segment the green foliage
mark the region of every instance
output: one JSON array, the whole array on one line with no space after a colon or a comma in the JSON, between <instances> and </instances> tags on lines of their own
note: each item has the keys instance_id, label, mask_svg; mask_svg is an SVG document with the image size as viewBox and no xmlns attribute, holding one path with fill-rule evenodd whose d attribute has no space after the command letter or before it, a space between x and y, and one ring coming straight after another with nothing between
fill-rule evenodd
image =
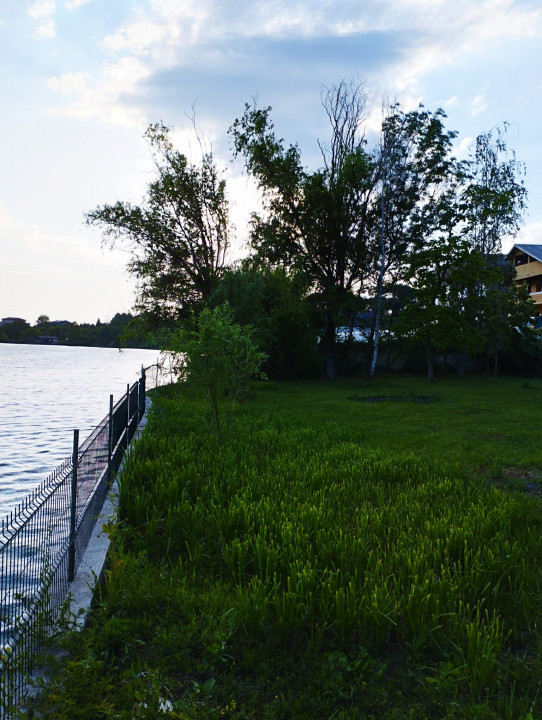
<instances>
[{"instance_id":1,"label":"green foliage","mask_svg":"<svg viewBox=\"0 0 542 720\"><path fill-rule=\"evenodd\" d=\"M33 330L29 327L28 323L23 320L17 320L13 322L3 324L0 328L0 332L5 339L0 340L2 342L12 342L16 343L21 342L33 342L30 339Z\"/></svg>"},{"instance_id":2,"label":"green foliage","mask_svg":"<svg viewBox=\"0 0 542 720\"><path fill-rule=\"evenodd\" d=\"M321 363L317 350L318 327L310 298L306 297L307 287L304 277L299 274L289 275L283 268L261 268L232 269L227 271L210 299L213 306L228 302L238 323L252 326L254 330L254 339L258 346L267 355L263 368L270 378L283 380L301 377L318 377L321 373Z\"/></svg>"},{"instance_id":3,"label":"green foliage","mask_svg":"<svg viewBox=\"0 0 542 720\"><path fill-rule=\"evenodd\" d=\"M195 322L195 330L189 330L181 327L166 339L168 350L175 354L176 371L183 382L187 382L191 385L204 388L210 400L216 429L220 437L222 432L221 413L225 412L227 417L228 410L244 396L250 378L258 373L266 355L258 350L253 340L253 329L249 326L241 326L233 321L233 315L230 306L226 303L213 309L204 308Z\"/></svg>"},{"instance_id":4,"label":"green foliage","mask_svg":"<svg viewBox=\"0 0 542 720\"><path fill-rule=\"evenodd\" d=\"M433 113L420 107L406 114L397 103L388 108L383 121L379 147L374 152L379 171L380 190L373 201L373 236L374 253L378 256L375 262L374 294L376 298L373 331L371 336L372 356L369 374L374 375L377 360L382 306L386 302L383 296L385 284L393 288L399 278L407 272L409 253L423 247L439 225L442 198L457 173L455 161L451 154L452 142L457 133L444 130L443 120L446 116L441 109Z\"/></svg>"},{"instance_id":5,"label":"green foliage","mask_svg":"<svg viewBox=\"0 0 542 720\"><path fill-rule=\"evenodd\" d=\"M503 238L517 235L527 204L527 191L524 184L525 166L517 160L514 152L507 145L505 140L508 124L504 123L492 130L479 135L468 161L464 166L467 177L467 183L464 189L462 198L470 243L485 256L500 252Z\"/></svg>"},{"instance_id":6,"label":"green foliage","mask_svg":"<svg viewBox=\"0 0 542 720\"><path fill-rule=\"evenodd\" d=\"M516 340L518 327L526 333L531 304L525 292L517 292L513 282L513 274L499 254L503 238L518 231L526 203L527 194L523 184L524 169L504 143L504 130L497 129L495 138L492 132L482 134L477 138L475 154L461 164L451 159L442 179L446 181L440 193L435 194L429 215L432 224L422 223L426 231L424 240L411 248L404 276L412 287L412 297L400 317L397 329L410 342L417 340L425 343L428 377L433 377L431 349L462 354L460 369L462 375L466 357L480 355L487 347L494 353L494 373L498 371L498 353Z\"/></svg>"},{"instance_id":7,"label":"green foliage","mask_svg":"<svg viewBox=\"0 0 542 720\"><path fill-rule=\"evenodd\" d=\"M402 287L407 282L412 292L396 336L425 347L429 377L433 377L432 351L455 352L461 356L460 373L464 374L467 357L492 350L497 373L499 351L512 344L512 316L525 316L525 302L516 313L509 283L497 259L503 237L516 235L526 209L525 169L505 143L506 125L479 135L469 159L460 162L451 154L457 132L446 130L444 110L428 111L422 106L406 113L397 102L385 108L381 131L372 149L365 140L366 94L363 83L342 81L321 92L322 105L330 124L329 140L317 142L323 159L320 168L304 168L299 147L276 135L270 108L245 105L244 114L229 127L235 156L241 156L261 191L262 209L252 214L250 233L253 254L239 271L225 266L230 230L224 178L215 166L212 153L202 151L201 163L193 164L172 145L170 129L160 123L151 124L146 133L157 171L141 206L120 202L99 207L86 215L87 224L101 226L106 240L127 245L131 254L128 268L139 282L138 308L156 323L168 325L227 299L240 323L249 317L259 343L268 355L267 368L276 379L316 375L314 341L317 336L326 378L332 379L347 372L353 342L340 342L339 329L353 327L359 315L371 307L372 319L365 358L370 376L376 370L381 323L389 335L394 330L382 313L400 314ZM496 292L499 283L506 291Z\"/></svg>"},{"instance_id":8,"label":"green foliage","mask_svg":"<svg viewBox=\"0 0 542 720\"><path fill-rule=\"evenodd\" d=\"M142 316L133 316L128 313L116 313L109 323L103 323L98 320L96 324L61 321L51 321L45 316L40 316L35 327L30 327L26 324L20 322L6 325L0 328L0 342L34 343L37 336L43 334L52 335L58 337L58 344L76 346L105 347L157 347L155 338L149 331ZM1 333L5 326L6 332Z\"/></svg>"},{"instance_id":9,"label":"green foliage","mask_svg":"<svg viewBox=\"0 0 542 720\"><path fill-rule=\"evenodd\" d=\"M200 165L191 164L185 155L174 148L170 139L170 130L160 123L150 124L145 134L153 154L157 177L149 186L144 203L140 206L119 202L97 208L86 215L87 224L101 227L107 240L113 244L126 243L132 252L128 268L139 282L138 309L162 318L186 316L194 306L209 296L223 268L228 244L229 222L225 183L214 163L212 152L203 153Z\"/></svg>"},{"instance_id":10,"label":"green foliage","mask_svg":"<svg viewBox=\"0 0 542 720\"><path fill-rule=\"evenodd\" d=\"M280 266L303 273L319 301L321 315L322 341L326 359L326 376L332 380L337 373L335 335L340 316L344 314L352 295L360 291L369 261L368 231L371 192L375 181L374 163L366 151L361 125L365 107L365 94L363 86L342 82L323 94L322 102L331 124L330 146L321 145L325 166L311 173L302 169L300 151L296 145L285 146L283 139L277 138L270 116L271 108L260 109L246 105L244 115L235 121L230 129L236 154L244 157L248 171L254 176L264 196L264 215L253 215L252 244L258 258L273 266Z\"/></svg>"},{"instance_id":11,"label":"green foliage","mask_svg":"<svg viewBox=\"0 0 542 720\"><path fill-rule=\"evenodd\" d=\"M506 263L484 255L467 241L448 236L435 236L418 250L411 253L407 280L412 284L411 293L398 319L395 330L403 342L403 347L407 352L417 345L425 345L428 377L432 377L432 351L463 353L463 357L481 355L487 348L495 354L517 342L519 327L527 335L532 303L525 288L517 292Z\"/></svg>"},{"instance_id":12,"label":"green foliage","mask_svg":"<svg viewBox=\"0 0 542 720\"><path fill-rule=\"evenodd\" d=\"M49 316L43 314L38 317L36 321L36 325L37 327L46 326L50 324L50 320Z\"/></svg>"},{"instance_id":13,"label":"green foliage","mask_svg":"<svg viewBox=\"0 0 542 720\"><path fill-rule=\"evenodd\" d=\"M375 371L385 288L392 289L399 280L408 281L413 292L398 330L408 342L417 341L425 346L429 377L433 377L433 349L461 355L460 372L463 376L467 356L480 355L489 344L494 354L496 373L499 349L510 344L514 326L513 316L526 316L526 303L516 298L516 311L510 283L496 257L504 237L517 233L525 210L527 195L523 180L524 168L505 143L506 126L479 135L472 156L460 163L450 154L457 132L444 130L444 111L429 112L422 107L406 113L395 103L385 113L379 143L368 152L362 132L364 100L363 87L342 82L323 93L322 102L331 124L330 145L320 143L324 165L311 173L302 167L299 149L276 137L269 109L246 106L244 115L230 128L236 154L241 154L264 194L265 214L253 217L252 244L257 258L292 269L301 269L312 285L314 305L320 310L321 341L328 379L337 375L338 348L335 335L339 325L349 325L359 309L359 296L366 296L374 309L370 340L370 375ZM347 357L349 344L342 346Z\"/></svg>"}]
</instances>

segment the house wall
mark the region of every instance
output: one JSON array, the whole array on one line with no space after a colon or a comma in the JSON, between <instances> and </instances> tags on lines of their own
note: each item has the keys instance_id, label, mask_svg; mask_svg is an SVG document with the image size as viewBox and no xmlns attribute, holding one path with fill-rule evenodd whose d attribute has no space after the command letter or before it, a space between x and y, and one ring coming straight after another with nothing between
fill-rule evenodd
<instances>
[{"instance_id":1,"label":"house wall","mask_svg":"<svg viewBox=\"0 0 542 720\"><path fill-rule=\"evenodd\" d=\"M529 291L535 304L535 312L542 314L542 262L535 260L527 255L527 262L522 262L526 254L516 250L511 256L514 263L516 281L518 285L529 282Z\"/></svg>"}]
</instances>

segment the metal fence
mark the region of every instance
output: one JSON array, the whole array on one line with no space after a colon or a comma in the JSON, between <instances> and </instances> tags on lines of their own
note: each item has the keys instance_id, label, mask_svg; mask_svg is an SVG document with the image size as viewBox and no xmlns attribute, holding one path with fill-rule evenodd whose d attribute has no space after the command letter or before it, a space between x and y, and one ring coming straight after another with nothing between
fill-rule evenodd
<instances>
[{"instance_id":1,"label":"metal fence","mask_svg":"<svg viewBox=\"0 0 542 720\"><path fill-rule=\"evenodd\" d=\"M126 393L115 405L111 395L109 413L80 446L78 430L74 431L73 454L0 523L0 718L9 718L9 707L19 705L27 690L26 678L31 673L34 659L50 629L54 626L85 551L115 473L145 411L145 371L142 369L141 379L128 388Z\"/></svg>"}]
</instances>

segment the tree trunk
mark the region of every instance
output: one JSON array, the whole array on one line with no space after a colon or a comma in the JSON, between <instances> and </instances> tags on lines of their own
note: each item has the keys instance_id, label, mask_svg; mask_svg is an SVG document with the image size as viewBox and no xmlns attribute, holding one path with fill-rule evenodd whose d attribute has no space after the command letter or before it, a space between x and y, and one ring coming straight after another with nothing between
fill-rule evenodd
<instances>
[{"instance_id":1,"label":"tree trunk","mask_svg":"<svg viewBox=\"0 0 542 720\"><path fill-rule=\"evenodd\" d=\"M498 377L498 368L499 350L498 346L496 346L494 352L494 377Z\"/></svg>"},{"instance_id":2,"label":"tree trunk","mask_svg":"<svg viewBox=\"0 0 542 720\"><path fill-rule=\"evenodd\" d=\"M327 380L336 380L337 366L335 334L335 327L329 327L325 329L324 340L325 375Z\"/></svg>"},{"instance_id":3,"label":"tree trunk","mask_svg":"<svg viewBox=\"0 0 542 720\"><path fill-rule=\"evenodd\" d=\"M373 340L373 348L372 359L369 373L369 377L372 378L375 373L378 356L378 350L380 335L380 320L382 297L383 275L383 266L381 270L378 283L376 312L375 317Z\"/></svg>"},{"instance_id":4,"label":"tree trunk","mask_svg":"<svg viewBox=\"0 0 542 720\"><path fill-rule=\"evenodd\" d=\"M386 158L384 154L382 172L381 214L380 252L381 251L379 275L377 285L377 299L374 336L373 353L369 377L373 377L375 372L378 356L378 350L380 334L380 320L382 300L384 275L386 258L385 233L385 222L386 218L385 203L386 175Z\"/></svg>"},{"instance_id":5,"label":"tree trunk","mask_svg":"<svg viewBox=\"0 0 542 720\"><path fill-rule=\"evenodd\" d=\"M325 375L327 380L336 380L336 360L335 356L334 347L331 347L326 344L324 351L325 357Z\"/></svg>"},{"instance_id":6,"label":"tree trunk","mask_svg":"<svg viewBox=\"0 0 542 720\"><path fill-rule=\"evenodd\" d=\"M464 380L466 367L467 359L467 354L466 350L463 350L460 357L459 368L459 377Z\"/></svg>"},{"instance_id":7,"label":"tree trunk","mask_svg":"<svg viewBox=\"0 0 542 720\"><path fill-rule=\"evenodd\" d=\"M366 357L364 361L366 377L368 379L370 378L370 374L371 362L373 354L374 341L375 331L375 319L373 318L371 325L371 331L368 340Z\"/></svg>"},{"instance_id":8,"label":"tree trunk","mask_svg":"<svg viewBox=\"0 0 542 720\"><path fill-rule=\"evenodd\" d=\"M433 381L435 377L431 347L431 339L429 335L425 339L426 367L427 365L427 377L428 381Z\"/></svg>"},{"instance_id":9,"label":"tree trunk","mask_svg":"<svg viewBox=\"0 0 542 720\"><path fill-rule=\"evenodd\" d=\"M392 344L391 337L391 332L393 324L393 315L391 312L388 316L387 333L387 357L386 368L388 372L390 371L391 361Z\"/></svg>"},{"instance_id":10,"label":"tree trunk","mask_svg":"<svg viewBox=\"0 0 542 720\"><path fill-rule=\"evenodd\" d=\"M356 317L355 313L353 313L350 318L349 327L349 331L347 339L342 343L342 354L341 358L340 369L341 377L345 377L347 373L350 358L353 345L353 333Z\"/></svg>"}]
</instances>

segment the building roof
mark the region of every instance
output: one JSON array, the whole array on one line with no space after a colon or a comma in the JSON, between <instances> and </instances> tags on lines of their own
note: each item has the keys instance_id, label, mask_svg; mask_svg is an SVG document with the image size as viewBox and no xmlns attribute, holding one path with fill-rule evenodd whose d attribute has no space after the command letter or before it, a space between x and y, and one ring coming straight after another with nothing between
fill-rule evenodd
<instances>
[{"instance_id":1,"label":"building roof","mask_svg":"<svg viewBox=\"0 0 542 720\"><path fill-rule=\"evenodd\" d=\"M516 249L531 256L536 260L542 262L542 244L515 244L510 251L509 255Z\"/></svg>"},{"instance_id":2,"label":"building roof","mask_svg":"<svg viewBox=\"0 0 542 720\"><path fill-rule=\"evenodd\" d=\"M0 324L10 324L16 322L22 322L27 323L25 322L27 321L22 318L16 317L6 317L1 319Z\"/></svg>"}]
</instances>

